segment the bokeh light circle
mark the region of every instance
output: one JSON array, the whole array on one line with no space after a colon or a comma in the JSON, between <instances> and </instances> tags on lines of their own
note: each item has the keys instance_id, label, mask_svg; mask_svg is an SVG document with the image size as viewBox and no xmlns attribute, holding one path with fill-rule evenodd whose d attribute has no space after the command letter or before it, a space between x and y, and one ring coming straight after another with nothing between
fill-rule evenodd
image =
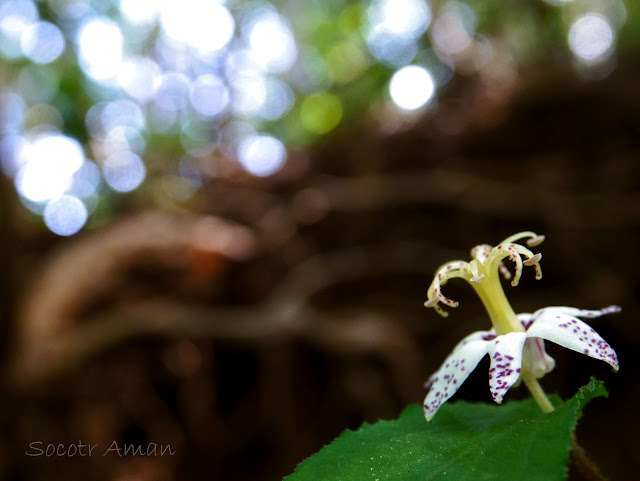
<instances>
[{"instance_id":1,"label":"bokeh light circle","mask_svg":"<svg viewBox=\"0 0 640 481\"><path fill-rule=\"evenodd\" d=\"M168 37L175 42L191 47L197 52L202 55L210 54L224 47L232 38L235 28L235 21L232 15L225 7L215 0L184 0L176 1L170 0L162 3L162 8L160 14L160 23L163 30Z\"/></svg>"},{"instance_id":2,"label":"bokeh light circle","mask_svg":"<svg viewBox=\"0 0 640 481\"><path fill-rule=\"evenodd\" d=\"M189 97L192 107L199 113L208 117L212 117L222 113L229 103L229 91L221 79L214 75L206 74L197 78L190 88Z\"/></svg>"},{"instance_id":3,"label":"bokeh light circle","mask_svg":"<svg viewBox=\"0 0 640 481\"><path fill-rule=\"evenodd\" d=\"M269 176L281 169L286 159L286 151L282 143L274 137L267 135L258 134L249 136L241 140L238 147L238 159L245 170L254 175L259 176Z\"/></svg>"},{"instance_id":4,"label":"bokeh light circle","mask_svg":"<svg viewBox=\"0 0 640 481\"><path fill-rule=\"evenodd\" d=\"M23 197L33 202L43 202L64 193L71 183L73 174L81 167L84 161L84 154L80 145L75 139L59 134L47 134L39 137L22 148L20 152L21 158L19 162L22 166L16 175L15 184L18 191Z\"/></svg>"},{"instance_id":5,"label":"bokeh light circle","mask_svg":"<svg viewBox=\"0 0 640 481\"><path fill-rule=\"evenodd\" d=\"M121 192L129 192L135 190L143 181L146 175L146 169L140 157L132 152L125 151L115 152L106 159L102 167L103 173L105 180L110 187L116 191Z\"/></svg>"},{"instance_id":6,"label":"bokeh light circle","mask_svg":"<svg viewBox=\"0 0 640 481\"><path fill-rule=\"evenodd\" d=\"M614 32L607 18L595 13L587 13L576 20L570 28L568 36L569 45L573 53L582 60L589 62L597 61L605 57L612 47L614 42Z\"/></svg>"},{"instance_id":7,"label":"bokeh light circle","mask_svg":"<svg viewBox=\"0 0 640 481\"><path fill-rule=\"evenodd\" d=\"M61 31L56 25L48 22L37 22L25 29L21 36L21 48L25 56L26 56L35 63L44 64L52 62L58 58L64 50L65 46L65 41Z\"/></svg>"},{"instance_id":8,"label":"bokeh light circle","mask_svg":"<svg viewBox=\"0 0 640 481\"><path fill-rule=\"evenodd\" d=\"M289 69L293 64L297 56L297 49L292 32L286 20L274 11L267 11L251 21L248 30L248 40L250 47L261 67L267 71L274 72L283 72Z\"/></svg>"},{"instance_id":9,"label":"bokeh light circle","mask_svg":"<svg viewBox=\"0 0 640 481\"><path fill-rule=\"evenodd\" d=\"M341 100L335 94L328 92L317 92L307 97L303 102L300 109L301 122L304 128L313 133L321 135L329 132L338 126L343 116L343 109Z\"/></svg>"},{"instance_id":10,"label":"bokeh light circle","mask_svg":"<svg viewBox=\"0 0 640 481\"><path fill-rule=\"evenodd\" d=\"M408 39L413 39L425 32L431 20L431 11L429 5L423 0L374 0L369 8L368 13L369 20L373 26L381 27L386 31L396 36Z\"/></svg>"},{"instance_id":11,"label":"bokeh light circle","mask_svg":"<svg viewBox=\"0 0 640 481\"><path fill-rule=\"evenodd\" d=\"M76 197L69 195L63 195L49 201L44 210L43 214L45 225L54 233L61 236L69 236L78 232L85 225L88 215L87 210L83 202Z\"/></svg>"},{"instance_id":12,"label":"bokeh light circle","mask_svg":"<svg viewBox=\"0 0 640 481\"><path fill-rule=\"evenodd\" d=\"M413 65L402 68L395 72L390 82L389 89L390 95L394 103L403 110L416 110L428 103L431 99L435 90L435 85L432 76L425 68Z\"/></svg>"},{"instance_id":13,"label":"bokeh light circle","mask_svg":"<svg viewBox=\"0 0 640 481\"><path fill-rule=\"evenodd\" d=\"M123 57L124 38L120 29L116 23L107 17L92 17L85 20L78 30L77 41L79 48L79 63L84 72L96 81L108 81L119 73Z\"/></svg>"},{"instance_id":14,"label":"bokeh light circle","mask_svg":"<svg viewBox=\"0 0 640 481\"><path fill-rule=\"evenodd\" d=\"M126 61L122 65L118 75L118 84L126 93L140 102L145 102L154 96L161 82L161 71L155 61L147 57L138 57Z\"/></svg>"}]
</instances>

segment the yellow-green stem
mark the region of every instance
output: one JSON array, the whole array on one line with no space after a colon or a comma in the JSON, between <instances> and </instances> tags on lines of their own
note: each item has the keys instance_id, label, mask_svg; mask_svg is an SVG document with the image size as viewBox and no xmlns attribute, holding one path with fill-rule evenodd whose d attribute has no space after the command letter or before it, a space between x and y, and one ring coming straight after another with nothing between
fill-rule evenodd
<instances>
[{"instance_id":1,"label":"yellow-green stem","mask_svg":"<svg viewBox=\"0 0 640 481\"><path fill-rule=\"evenodd\" d=\"M511 332L523 332L524 329L508 301L504 293L499 276L494 273L488 273L480 282L471 284L485 306L497 335L501 335Z\"/></svg>"},{"instance_id":2,"label":"yellow-green stem","mask_svg":"<svg viewBox=\"0 0 640 481\"><path fill-rule=\"evenodd\" d=\"M555 410L553 406L546 395L535 376L526 369L526 367L522 367L521 377L523 381L535 400L538 404L543 412L549 413Z\"/></svg>"}]
</instances>

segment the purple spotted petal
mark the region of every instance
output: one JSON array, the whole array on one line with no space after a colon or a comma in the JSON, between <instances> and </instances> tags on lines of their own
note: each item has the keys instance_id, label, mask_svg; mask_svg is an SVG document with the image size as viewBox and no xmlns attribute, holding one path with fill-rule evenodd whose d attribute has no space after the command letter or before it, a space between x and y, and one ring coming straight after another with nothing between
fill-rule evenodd
<instances>
[{"instance_id":1,"label":"purple spotted petal","mask_svg":"<svg viewBox=\"0 0 640 481\"><path fill-rule=\"evenodd\" d=\"M576 317L585 318L593 318L621 311L621 307L614 305L598 310L587 310L562 306L541 308L532 315L533 318L538 318L544 314L550 313L553 314L564 314ZM518 315L519 318L522 315Z\"/></svg>"},{"instance_id":2,"label":"purple spotted petal","mask_svg":"<svg viewBox=\"0 0 640 481\"><path fill-rule=\"evenodd\" d=\"M518 319L526 330L528 329L535 319L537 317L533 314L529 313L521 313L516 315Z\"/></svg>"},{"instance_id":3,"label":"purple spotted petal","mask_svg":"<svg viewBox=\"0 0 640 481\"><path fill-rule=\"evenodd\" d=\"M491 331L478 331L466 337L457 345L438 370L429 380L430 389L424 401L424 412L427 422L431 420L441 405L455 393L481 360L487 353L490 346L495 338L495 334Z\"/></svg>"},{"instance_id":4,"label":"purple spotted petal","mask_svg":"<svg viewBox=\"0 0 640 481\"><path fill-rule=\"evenodd\" d=\"M585 311L565 307L561 308L548 308L539 311L540 315L526 332L527 337L537 337L548 340L567 348L606 362L612 366L616 372L619 368L618 358L611 346L588 325L566 312L575 312L590 317L594 317L611 312L610 308L600 311Z\"/></svg>"},{"instance_id":5,"label":"purple spotted petal","mask_svg":"<svg viewBox=\"0 0 640 481\"><path fill-rule=\"evenodd\" d=\"M525 341L523 352L523 363L532 374L537 378L541 378L555 368L555 360L546 353L544 342L541 338L531 337Z\"/></svg>"},{"instance_id":6,"label":"purple spotted petal","mask_svg":"<svg viewBox=\"0 0 640 481\"><path fill-rule=\"evenodd\" d=\"M488 351L491 357L491 365L489 371L489 384L493 399L496 403L500 404L504 396L509 389L519 378L522 362L523 348L527 335L523 332L512 332L497 337L491 344Z\"/></svg>"},{"instance_id":7,"label":"purple spotted petal","mask_svg":"<svg viewBox=\"0 0 640 481\"><path fill-rule=\"evenodd\" d=\"M471 342L480 340L485 341L494 339L496 337L495 333L495 329L492 329L488 331L477 331L467 336L460 341L453 349L451 355L457 351L463 346ZM441 368L429 377L425 384L426 388L430 387L438 376L442 366ZM446 360L443 364L443 366L446 365Z\"/></svg>"}]
</instances>

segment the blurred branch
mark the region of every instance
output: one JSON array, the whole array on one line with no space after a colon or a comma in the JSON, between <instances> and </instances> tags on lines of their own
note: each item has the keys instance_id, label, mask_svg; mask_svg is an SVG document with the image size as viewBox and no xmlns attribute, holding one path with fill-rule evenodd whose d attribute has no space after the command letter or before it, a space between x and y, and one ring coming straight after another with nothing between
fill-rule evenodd
<instances>
[{"instance_id":1,"label":"blurred branch","mask_svg":"<svg viewBox=\"0 0 640 481\"><path fill-rule=\"evenodd\" d=\"M197 307L158 300L141 302L91 319L87 319L47 339L31 339L19 353L13 374L15 383L24 388L78 366L90 357L111 347L142 336L202 338L253 345L266 345L275 341L301 340L341 353L373 353L388 362L401 389L412 384L401 381L415 379L419 356L417 347L401 328L373 313L360 313L347 319L311 311L300 312L295 318L289 318L275 311L261 307L228 309Z\"/></svg>"},{"instance_id":2,"label":"blurred branch","mask_svg":"<svg viewBox=\"0 0 640 481\"><path fill-rule=\"evenodd\" d=\"M34 277L35 283L24 293L18 315L16 357L18 364L33 358L40 359L40 352L54 352L63 351L72 359L76 357L69 350L69 343L82 353L92 352L92 336L103 335L107 344L111 338L124 339L128 331L120 329L111 332L107 330L81 332L88 339L75 341L59 341L57 336L85 328L84 324L77 320L81 312L94 297L105 290L123 276L130 265L141 258L181 259L190 251L203 252L229 259L241 259L250 256L255 246L254 236L249 229L211 216L171 215L158 212L149 212L132 217L98 233L74 240L54 254ZM40 367L46 372L46 364Z\"/></svg>"},{"instance_id":3,"label":"blurred branch","mask_svg":"<svg viewBox=\"0 0 640 481\"><path fill-rule=\"evenodd\" d=\"M40 333L38 338L31 332L31 337L23 340L22 350L17 357L15 381L27 385L72 368L91 356L113 346L144 335L152 335L186 337L204 337L245 342L284 332L270 318L266 319L252 308L242 309L221 309L201 308L164 301L146 301L127 306L90 319L83 319L64 330L51 335Z\"/></svg>"},{"instance_id":4,"label":"blurred branch","mask_svg":"<svg viewBox=\"0 0 640 481\"><path fill-rule=\"evenodd\" d=\"M93 235L75 240L52 256L35 277L35 283L26 293L22 301L22 311L19 326L21 339L42 338L57 333L69 325L86 302L123 274L124 269L141 257L161 257L166 254L181 255L190 250L218 254L229 259L241 259L250 255L255 247L255 238L249 229L217 218L189 215L177 216L156 212L141 214L115 224L111 227Z\"/></svg>"},{"instance_id":5,"label":"blurred branch","mask_svg":"<svg viewBox=\"0 0 640 481\"><path fill-rule=\"evenodd\" d=\"M14 383L26 388L77 366L92 356L111 347L142 336L205 338L222 341L264 345L275 340L304 341L338 353L370 352L385 360L400 383L398 390L408 396L407 386L420 384L403 381L420 377L415 370L419 364L417 347L401 328L375 314L360 312L344 320L335 314L323 314L310 309L309 300L316 293L330 286L382 271L424 272L430 262L416 262L417 258L426 258L430 250L422 246L409 245L352 249L313 257L294 268L265 301L255 306L235 308L201 307L165 300L145 300L114 308L102 315L82 315L83 307L124 272L127 266L142 256L158 255L158 259L173 259L176 253L191 248L211 250L229 258L242 258L259 248L254 235L247 229L212 217L176 217L154 212L126 220L101 233L78 240L62 249L44 268L36 283L23 300L20 335L13 373Z\"/></svg>"},{"instance_id":6,"label":"blurred branch","mask_svg":"<svg viewBox=\"0 0 640 481\"><path fill-rule=\"evenodd\" d=\"M273 306L286 306L288 311L303 308L313 295L331 286L378 275L393 273L415 273L430 276L433 269L432 260L435 255L442 256L443 249L425 243L409 242L394 242L388 245L360 246L354 248L319 254L308 259L295 266L288 274L274 289L268 303Z\"/></svg>"},{"instance_id":7,"label":"blurred branch","mask_svg":"<svg viewBox=\"0 0 640 481\"><path fill-rule=\"evenodd\" d=\"M470 211L494 216L517 217L528 214L539 216L549 222L564 226L600 228L640 223L640 194L612 192L592 193L580 193L538 188L531 181L513 182L504 182L473 174L436 169L408 171L354 179L329 178L317 183L314 188L315 192L325 198L329 210L356 212L409 204L432 204L453 206Z\"/></svg>"}]
</instances>

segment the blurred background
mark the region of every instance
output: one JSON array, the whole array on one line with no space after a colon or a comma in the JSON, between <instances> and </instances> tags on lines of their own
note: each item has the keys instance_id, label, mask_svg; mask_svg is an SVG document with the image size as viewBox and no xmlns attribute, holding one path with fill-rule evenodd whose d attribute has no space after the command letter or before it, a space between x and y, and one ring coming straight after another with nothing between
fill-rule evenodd
<instances>
[{"instance_id":1,"label":"blurred background","mask_svg":"<svg viewBox=\"0 0 640 481\"><path fill-rule=\"evenodd\" d=\"M397 416L406 404L422 401L425 381L460 338L489 324L480 302L466 285L452 281L444 291L462 304L445 320L422 306L435 269L445 261L467 257L471 246L497 242L522 229L544 234L541 282L527 269L518 288L504 287L518 313L556 304L594 309L619 303L623 313L593 320L593 327L618 351L622 370L614 375L607 365L548 343L558 367L542 381L547 390L568 398L593 375L605 381L611 396L592 402L577 430L580 442L610 480L637 479L639 440L637 358L640 281L636 270L640 223L640 3L629 0L318 1L166 0L0 0L0 320L3 372L0 401L0 480L278 480L346 428ZM26 456L31 442L100 445L94 456ZM453 399L489 402L485 360ZM176 454L160 456L101 456L112 443L167 446ZM514 388L507 399L525 398L526 393Z\"/></svg>"}]
</instances>

